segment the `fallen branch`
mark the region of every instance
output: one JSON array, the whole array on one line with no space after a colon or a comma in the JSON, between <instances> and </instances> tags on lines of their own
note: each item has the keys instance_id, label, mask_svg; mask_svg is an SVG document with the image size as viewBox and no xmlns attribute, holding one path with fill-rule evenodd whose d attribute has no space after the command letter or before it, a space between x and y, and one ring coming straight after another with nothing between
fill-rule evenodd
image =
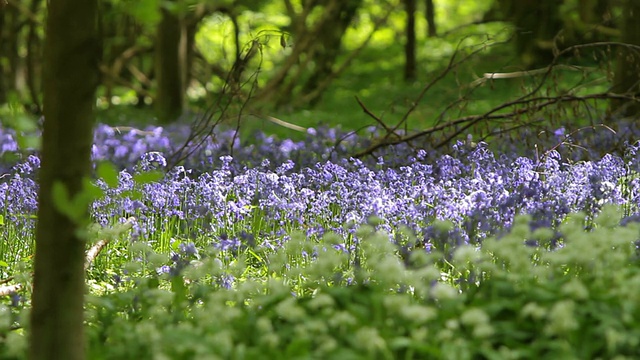
<instances>
[{"instance_id":1,"label":"fallen branch","mask_svg":"<svg viewBox=\"0 0 640 360\"><path fill-rule=\"evenodd\" d=\"M84 268L87 270L105 246L111 241L108 237L97 242L87 251ZM124 231L128 230L132 228L136 218L130 217L124 223L120 225L120 231Z\"/></svg>"},{"instance_id":2,"label":"fallen branch","mask_svg":"<svg viewBox=\"0 0 640 360\"><path fill-rule=\"evenodd\" d=\"M110 238L106 238L97 242L87 251L86 255L84 268L87 270L105 246L110 242ZM0 286L0 296L7 296L22 290L23 287L22 284L15 284L11 285L6 285ZM111 229L119 233L128 230L132 228L135 222L135 218L130 217L123 223L117 226L117 229ZM10 281L14 280L14 277L10 277L1 281L0 280L0 284L5 284Z\"/></svg>"},{"instance_id":3,"label":"fallen branch","mask_svg":"<svg viewBox=\"0 0 640 360\"><path fill-rule=\"evenodd\" d=\"M482 77L475 80L469 86L476 86L484 84L487 80L500 79L510 79L514 78L527 77L539 75L543 75L547 73L552 69L570 70L577 71L593 70L592 68L576 66L568 65L557 65L553 67L551 66L543 68L525 71L521 71L504 73L484 73Z\"/></svg>"},{"instance_id":4,"label":"fallen branch","mask_svg":"<svg viewBox=\"0 0 640 360\"><path fill-rule=\"evenodd\" d=\"M0 296L7 296L17 292L22 289L22 285L20 284L17 284L13 285L5 285L1 287L0 288Z\"/></svg>"}]
</instances>

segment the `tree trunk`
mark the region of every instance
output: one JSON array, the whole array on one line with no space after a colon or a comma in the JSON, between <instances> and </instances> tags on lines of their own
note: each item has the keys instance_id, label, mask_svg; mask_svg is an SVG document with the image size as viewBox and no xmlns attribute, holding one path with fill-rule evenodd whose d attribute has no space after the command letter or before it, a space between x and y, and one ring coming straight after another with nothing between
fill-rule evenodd
<instances>
[{"instance_id":1,"label":"tree trunk","mask_svg":"<svg viewBox=\"0 0 640 360\"><path fill-rule=\"evenodd\" d=\"M505 14L508 19L515 25L515 42L516 52L524 68L529 69L548 66L553 59L552 47L554 38L563 27L559 12L561 1L555 0L498 0L498 4L500 8L500 13Z\"/></svg>"},{"instance_id":2,"label":"tree trunk","mask_svg":"<svg viewBox=\"0 0 640 360\"><path fill-rule=\"evenodd\" d=\"M31 318L30 360L49 359L79 360L85 358L85 342L83 334L84 261L85 241L79 230L87 224L77 219L73 220L62 214L52 197L54 183L62 184L72 198L81 191L83 182L90 173L90 156L94 118L95 91L98 84L98 65L101 53L97 28L97 0L49 0L43 65L44 112L45 116L42 151L42 165L39 176L39 199L34 278Z\"/></svg>"},{"instance_id":3,"label":"tree trunk","mask_svg":"<svg viewBox=\"0 0 640 360\"><path fill-rule=\"evenodd\" d=\"M358 9L362 3L362 0L330 0L325 2L325 11L322 22L315 32L315 46L312 50L312 58L315 68L309 79L305 83L299 96L303 96L312 92L318 87L319 83L331 73L335 62L342 48L342 39L349 25L355 16ZM290 100L289 94L283 93L279 101L281 104ZM316 97L309 100L311 107L320 99L320 93Z\"/></svg>"},{"instance_id":4,"label":"tree trunk","mask_svg":"<svg viewBox=\"0 0 640 360\"><path fill-rule=\"evenodd\" d=\"M416 4L416 0L404 0L405 10L407 17L406 27L405 52L405 62L404 77L405 81L413 81L416 77L416 35L415 22Z\"/></svg>"},{"instance_id":5,"label":"tree trunk","mask_svg":"<svg viewBox=\"0 0 640 360\"><path fill-rule=\"evenodd\" d=\"M428 37L434 37L437 35L437 31L435 19L435 10L433 0L425 0L425 15L428 26L428 34L427 32Z\"/></svg>"},{"instance_id":6,"label":"tree trunk","mask_svg":"<svg viewBox=\"0 0 640 360\"><path fill-rule=\"evenodd\" d=\"M3 19L2 39L0 37L0 53L5 57L6 61L1 61L4 68L4 88L5 96L15 92L15 95L21 95L20 90L18 87L20 75L20 62L19 49L20 33L27 22L23 20L17 7L12 4L5 4L1 11Z\"/></svg>"},{"instance_id":7,"label":"tree trunk","mask_svg":"<svg viewBox=\"0 0 640 360\"><path fill-rule=\"evenodd\" d=\"M183 113L184 95L185 90L183 82L184 72L182 59L184 59L183 47L181 46L182 34L182 28L180 18L166 9L162 8L162 19L158 25L157 29L155 63L155 73L157 81L157 87L156 96L154 102L156 113L160 122L165 124L175 121Z\"/></svg>"},{"instance_id":8,"label":"tree trunk","mask_svg":"<svg viewBox=\"0 0 640 360\"><path fill-rule=\"evenodd\" d=\"M38 33L38 25L33 18L30 20L26 42L27 40L26 73L26 80L29 93L31 99L30 112L37 115L41 115L42 109L39 96L40 92L39 84L41 83L39 67L41 65L39 61L41 58L41 42ZM32 14L38 13L41 0L32 0L30 6L30 10Z\"/></svg>"},{"instance_id":9,"label":"tree trunk","mask_svg":"<svg viewBox=\"0 0 640 360\"><path fill-rule=\"evenodd\" d=\"M622 94L628 94L636 97L640 95L640 55L637 50L625 48L620 48L618 53L616 70L612 92ZM640 21L637 20L640 13L640 3L636 0L626 0L624 4L622 30L622 42L638 46L640 46ZM621 116L638 116L640 113L640 104L633 102L613 101L611 105L611 110L617 112Z\"/></svg>"},{"instance_id":10,"label":"tree trunk","mask_svg":"<svg viewBox=\"0 0 640 360\"><path fill-rule=\"evenodd\" d=\"M7 5L0 2L0 53L7 54L9 49L6 49L5 29L5 10ZM7 100L7 96L6 81L5 79L6 75L4 62L0 60L0 105L5 104Z\"/></svg>"}]
</instances>

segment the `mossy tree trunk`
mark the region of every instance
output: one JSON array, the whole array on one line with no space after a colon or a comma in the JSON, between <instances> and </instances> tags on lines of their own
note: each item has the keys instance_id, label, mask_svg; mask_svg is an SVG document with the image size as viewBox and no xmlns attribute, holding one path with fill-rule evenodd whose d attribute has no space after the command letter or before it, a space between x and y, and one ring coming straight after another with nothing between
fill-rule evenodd
<instances>
[{"instance_id":1,"label":"mossy tree trunk","mask_svg":"<svg viewBox=\"0 0 640 360\"><path fill-rule=\"evenodd\" d=\"M29 356L31 360L48 359L76 360L85 358L85 342L83 334L84 261L85 241L79 230L87 224L77 220L72 220L60 212L52 199L54 183L62 184L72 197L82 191L82 183L90 173L90 157L94 117L95 92L98 82L98 63L100 59L100 47L97 28L97 0L49 0L44 49L44 122L41 169L39 176L39 199L33 295L31 317L30 351Z\"/></svg>"},{"instance_id":2,"label":"mossy tree trunk","mask_svg":"<svg viewBox=\"0 0 640 360\"><path fill-rule=\"evenodd\" d=\"M640 96L640 51L637 49L625 48L623 47L618 49L617 60L617 65L612 90L614 93L631 95L636 97ZM623 14L622 35L622 42L633 45L640 46L640 1L636 0L626 0L624 4ZM611 111L617 112L617 115L624 117L640 115L640 105L637 101L612 101Z\"/></svg>"}]
</instances>

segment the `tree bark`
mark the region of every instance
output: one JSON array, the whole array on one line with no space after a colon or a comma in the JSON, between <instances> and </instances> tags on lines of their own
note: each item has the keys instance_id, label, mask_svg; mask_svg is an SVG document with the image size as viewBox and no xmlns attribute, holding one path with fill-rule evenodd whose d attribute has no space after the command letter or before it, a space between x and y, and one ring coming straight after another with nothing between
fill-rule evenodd
<instances>
[{"instance_id":1,"label":"tree bark","mask_svg":"<svg viewBox=\"0 0 640 360\"><path fill-rule=\"evenodd\" d=\"M7 5L0 2L0 52L4 54L8 54L8 49L6 49L5 29L5 9ZM4 62L0 60L0 105L5 104L7 100L6 80L5 79L6 76L4 66Z\"/></svg>"},{"instance_id":2,"label":"tree bark","mask_svg":"<svg viewBox=\"0 0 640 360\"><path fill-rule=\"evenodd\" d=\"M19 48L20 34L26 23L21 17L18 9L11 4L5 4L2 10L3 23L2 36L0 39L0 51L7 61L3 63L4 69L4 91L6 95L15 92L21 96L21 90L18 85L20 76L21 68L20 64L21 62L18 49Z\"/></svg>"},{"instance_id":3,"label":"tree bark","mask_svg":"<svg viewBox=\"0 0 640 360\"><path fill-rule=\"evenodd\" d=\"M186 59L183 52L184 48L181 43L184 39L182 35L182 29L180 18L166 9L162 8L162 18L157 28L155 63L155 73L157 81L157 87L156 96L154 103L156 114L160 122L165 124L175 121L183 113L184 95L185 90L183 82L184 74L183 61L180 59Z\"/></svg>"},{"instance_id":4,"label":"tree bark","mask_svg":"<svg viewBox=\"0 0 640 360\"><path fill-rule=\"evenodd\" d=\"M415 20L416 6L417 8L416 0L404 0L405 10L407 18L406 26L405 53L405 62L404 77L405 81L413 81L416 77L416 37Z\"/></svg>"},{"instance_id":5,"label":"tree bark","mask_svg":"<svg viewBox=\"0 0 640 360\"><path fill-rule=\"evenodd\" d=\"M330 75L333 70L333 67L342 49L342 39L363 1L361 0L328 0L324 2L324 14L316 31L312 34L314 41L311 52L306 54L312 57L313 63L315 67L313 72L303 86L299 96L304 96L314 91L323 79ZM292 87L287 91L283 92L279 100L280 105L290 99ZM321 94L319 94L314 98L310 98L308 104L312 106L320 100Z\"/></svg>"},{"instance_id":6,"label":"tree bark","mask_svg":"<svg viewBox=\"0 0 640 360\"><path fill-rule=\"evenodd\" d=\"M26 73L26 80L31 100L30 112L37 115L41 115L42 109L39 96L40 92L39 84L41 83L39 67L41 65L38 60L41 59L41 42L37 31L38 25L35 21L35 19L31 19L28 30L26 42L27 40ZM36 14L40 7L41 0L32 0L30 7L31 13Z\"/></svg>"},{"instance_id":7,"label":"tree bark","mask_svg":"<svg viewBox=\"0 0 640 360\"><path fill-rule=\"evenodd\" d=\"M622 48L618 51L617 64L612 92L616 93L633 95L637 97L640 95L640 54L636 49ZM640 15L640 3L636 0L626 0L624 4L623 14L622 35L622 42L640 46L640 21L637 20ZM640 116L640 105L636 102L631 102L613 101L611 105L611 110L617 112L621 116Z\"/></svg>"},{"instance_id":8,"label":"tree bark","mask_svg":"<svg viewBox=\"0 0 640 360\"><path fill-rule=\"evenodd\" d=\"M45 116L42 151L42 165L39 176L40 182L33 297L32 301L30 347L30 360L49 359L79 360L85 358L85 342L83 334L84 260L85 241L80 231L86 224L63 215L53 200L53 185L58 182L66 188L71 198L82 191L82 184L90 173L90 156L94 118L95 91L99 80L98 64L101 57L97 27L97 0L49 0L43 65L44 112Z\"/></svg>"},{"instance_id":9,"label":"tree bark","mask_svg":"<svg viewBox=\"0 0 640 360\"><path fill-rule=\"evenodd\" d=\"M427 32L428 37L433 37L437 36L437 31L435 19L435 9L434 5L433 0L425 0L425 15L428 26L428 34Z\"/></svg>"},{"instance_id":10,"label":"tree bark","mask_svg":"<svg viewBox=\"0 0 640 360\"><path fill-rule=\"evenodd\" d=\"M552 47L554 38L562 28L563 26L559 11L561 2L556 0L498 0L499 13L504 14L516 26L515 35L515 42L516 52L520 59L521 63L525 69L533 69L548 66L553 59Z\"/></svg>"}]
</instances>

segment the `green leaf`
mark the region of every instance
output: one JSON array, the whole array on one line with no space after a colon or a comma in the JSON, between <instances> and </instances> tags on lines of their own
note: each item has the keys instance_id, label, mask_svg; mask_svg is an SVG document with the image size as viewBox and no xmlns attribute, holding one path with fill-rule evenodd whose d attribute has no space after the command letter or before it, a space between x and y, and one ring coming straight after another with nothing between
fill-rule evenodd
<instances>
[{"instance_id":1,"label":"green leaf","mask_svg":"<svg viewBox=\"0 0 640 360\"><path fill-rule=\"evenodd\" d=\"M112 188L116 188L119 183L118 177L119 173L113 165L109 162L101 162L97 165L97 169L96 169L98 177L105 181L108 186Z\"/></svg>"},{"instance_id":2,"label":"green leaf","mask_svg":"<svg viewBox=\"0 0 640 360\"><path fill-rule=\"evenodd\" d=\"M4 218L4 216L2 215L0 215L0 226L1 226L5 225Z\"/></svg>"},{"instance_id":3,"label":"green leaf","mask_svg":"<svg viewBox=\"0 0 640 360\"><path fill-rule=\"evenodd\" d=\"M148 172L137 173L139 174L134 174L133 179L135 183L141 185L159 181L160 180L164 177L163 173L159 171L146 171Z\"/></svg>"},{"instance_id":4,"label":"green leaf","mask_svg":"<svg viewBox=\"0 0 640 360\"><path fill-rule=\"evenodd\" d=\"M7 267L9 266L7 262L0 260L0 267Z\"/></svg>"}]
</instances>

